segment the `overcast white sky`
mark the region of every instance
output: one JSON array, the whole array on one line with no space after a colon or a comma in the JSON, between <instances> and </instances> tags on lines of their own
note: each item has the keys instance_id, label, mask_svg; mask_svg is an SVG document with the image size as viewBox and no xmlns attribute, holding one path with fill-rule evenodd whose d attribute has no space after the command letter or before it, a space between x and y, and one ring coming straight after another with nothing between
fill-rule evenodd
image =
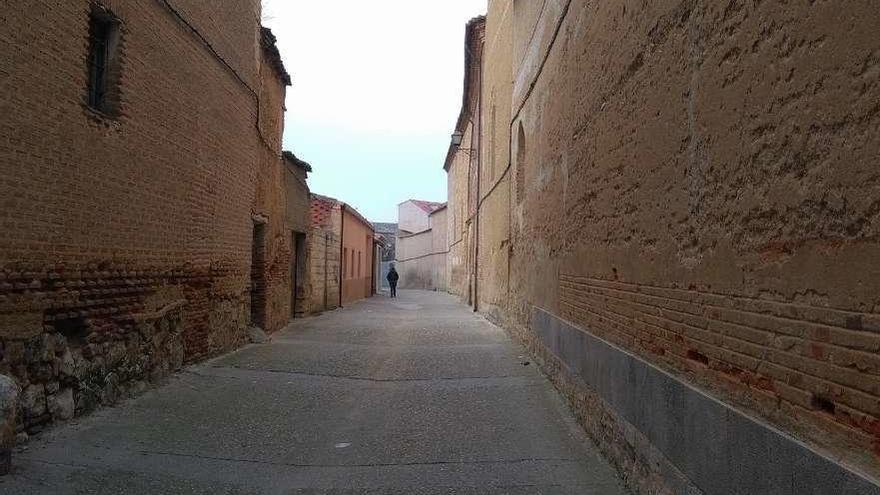
<instances>
[{"instance_id":1,"label":"overcast white sky","mask_svg":"<svg viewBox=\"0 0 880 495\"><path fill-rule=\"evenodd\" d=\"M288 90L284 146L314 167L309 181L312 192L332 196L351 204L372 221L396 222L396 204L410 198L446 201L446 177L442 168L448 144L461 104L465 23L471 18L485 13L487 0L339 0L332 2L312 0L264 0L264 22L276 35L285 65L294 82Z\"/></svg>"}]
</instances>

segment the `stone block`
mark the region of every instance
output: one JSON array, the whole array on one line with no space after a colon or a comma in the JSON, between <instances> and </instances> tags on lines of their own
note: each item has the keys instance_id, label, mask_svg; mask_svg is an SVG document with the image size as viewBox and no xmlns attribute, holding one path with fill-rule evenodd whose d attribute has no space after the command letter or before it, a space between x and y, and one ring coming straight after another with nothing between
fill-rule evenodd
<instances>
[{"instance_id":1,"label":"stone block","mask_svg":"<svg viewBox=\"0 0 880 495\"><path fill-rule=\"evenodd\" d=\"M0 475L4 475L8 473L11 467L11 453L16 441L16 435L15 433L17 420L16 413L18 408L19 388L15 381L11 378L4 375L0 375Z\"/></svg>"},{"instance_id":2,"label":"stone block","mask_svg":"<svg viewBox=\"0 0 880 495\"><path fill-rule=\"evenodd\" d=\"M48 408L54 420L68 420L74 417L75 409L75 405L73 391L71 388L65 388L59 392L48 397Z\"/></svg>"},{"instance_id":3,"label":"stone block","mask_svg":"<svg viewBox=\"0 0 880 495\"><path fill-rule=\"evenodd\" d=\"M271 339L264 330L258 327L253 326L248 328L248 331L251 342L258 344L268 343Z\"/></svg>"},{"instance_id":4,"label":"stone block","mask_svg":"<svg viewBox=\"0 0 880 495\"><path fill-rule=\"evenodd\" d=\"M21 404L22 410L26 418L35 418L41 416L46 413L47 408L46 401L45 390L43 384L32 384L25 388L21 395Z\"/></svg>"}]
</instances>

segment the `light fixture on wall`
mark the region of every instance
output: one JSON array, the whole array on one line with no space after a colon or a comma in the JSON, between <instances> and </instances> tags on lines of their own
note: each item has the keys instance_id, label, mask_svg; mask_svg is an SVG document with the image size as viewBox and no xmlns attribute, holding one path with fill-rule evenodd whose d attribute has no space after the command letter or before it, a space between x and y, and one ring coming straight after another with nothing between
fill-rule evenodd
<instances>
[{"instance_id":1,"label":"light fixture on wall","mask_svg":"<svg viewBox=\"0 0 880 495\"><path fill-rule=\"evenodd\" d=\"M451 145L457 147L459 151L461 151L470 156L474 152L474 148L461 148L460 146L463 140L463 134L460 132L454 132L451 137Z\"/></svg>"}]
</instances>

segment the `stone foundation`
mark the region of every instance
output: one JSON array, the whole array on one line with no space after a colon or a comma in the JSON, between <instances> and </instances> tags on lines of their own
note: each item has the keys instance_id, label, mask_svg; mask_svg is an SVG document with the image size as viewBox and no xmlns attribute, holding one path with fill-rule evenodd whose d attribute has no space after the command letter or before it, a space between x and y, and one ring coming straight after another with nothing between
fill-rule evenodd
<instances>
[{"instance_id":1,"label":"stone foundation","mask_svg":"<svg viewBox=\"0 0 880 495\"><path fill-rule=\"evenodd\" d=\"M15 432L18 396L19 392L18 387L14 380L4 375L0 375L0 475L8 474L11 467L11 451L15 443Z\"/></svg>"},{"instance_id":2,"label":"stone foundation","mask_svg":"<svg viewBox=\"0 0 880 495\"><path fill-rule=\"evenodd\" d=\"M0 372L12 375L20 389L16 429L22 438L40 431L52 421L71 419L100 405L112 404L122 398L147 389L148 383L157 381L183 365L186 356L184 329L194 330L200 326L187 324L188 313L198 317L184 295L197 280L191 275L114 270L105 271L48 272L41 275L1 271L7 281L1 288L0 323ZM30 279L28 285L17 280Z\"/></svg>"}]
</instances>

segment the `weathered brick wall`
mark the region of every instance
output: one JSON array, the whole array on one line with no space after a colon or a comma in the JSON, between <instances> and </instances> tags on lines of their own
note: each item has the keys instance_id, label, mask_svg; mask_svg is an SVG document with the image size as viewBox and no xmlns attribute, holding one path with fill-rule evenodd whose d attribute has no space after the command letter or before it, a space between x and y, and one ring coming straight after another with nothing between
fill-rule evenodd
<instances>
[{"instance_id":1,"label":"weathered brick wall","mask_svg":"<svg viewBox=\"0 0 880 495\"><path fill-rule=\"evenodd\" d=\"M3 11L8 28L0 36L0 63L4 68L0 106L0 195L3 199L0 244L0 372L13 374L27 392L25 426L32 431L51 418L69 418L71 404L78 413L101 401L110 401L126 389L140 389L146 381L179 366L229 349L245 341L248 319L250 250L257 177L268 169L265 145L257 133L258 87L248 72L256 73L258 16L236 14L254 9L254 1L229 1L222 10L191 10L182 20L161 1L147 0L107 3L122 23L119 115L115 119L100 115L85 107L90 1L24 3ZM195 33L188 26L214 25L218 29ZM241 53L235 58L223 46Z\"/></svg>"},{"instance_id":2,"label":"weathered brick wall","mask_svg":"<svg viewBox=\"0 0 880 495\"><path fill-rule=\"evenodd\" d=\"M260 95L259 130L262 146L260 168L257 174L256 198L253 213L266 219L265 238L264 268L266 316L265 330L271 333L283 327L291 318L291 283L292 240L287 222L287 209L286 166L282 157L283 111L286 92L286 85L275 66L268 41L263 37L259 60Z\"/></svg>"},{"instance_id":3,"label":"weathered brick wall","mask_svg":"<svg viewBox=\"0 0 880 495\"><path fill-rule=\"evenodd\" d=\"M309 260L310 252L308 247L310 242L310 193L307 181L307 171L301 167L287 161L285 169L286 205L285 217L286 227L292 243L294 235L301 234L305 235L304 244L300 253L293 253L291 270L300 270L292 275L296 280L297 286L295 290L296 304L295 310L297 318L310 311L310 297L309 293L311 272L309 268L311 261ZM303 260L297 260L295 256L301 256Z\"/></svg>"},{"instance_id":4,"label":"weathered brick wall","mask_svg":"<svg viewBox=\"0 0 880 495\"><path fill-rule=\"evenodd\" d=\"M510 158L509 151L512 80L513 3L509 0L494 0L489 2L486 22L483 61L481 133L480 150L480 199L478 231L479 252L477 269L479 309L497 315L506 308L508 296L508 281L510 257L510 241L509 222L505 218L510 210Z\"/></svg>"},{"instance_id":5,"label":"weathered brick wall","mask_svg":"<svg viewBox=\"0 0 880 495\"><path fill-rule=\"evenodd\" d=\"M204 37L221 56L249 86L255 88L259 87L259 63L256 52L258 32L252 27L260 24L262 0L153 0L154 2L165 3L176 11L184 18L188 28L195 29L200 36ZM116 4L122 4L123 0L111 0L106 4L115 8Z\"/></svg>"},{"instance_id":6,"label":"weathered brick wall","mask_svg":"<svg viewBox=\"0 0 880 495\"><path fill-rule=\"evenodd\" d=\"M444 166L448 174L447 187L449 232L448 236L449 252L447 258L447 284L450 291L469 304L473 304L473 294L476 266L476 242L477 180L481 137L480 132L481 114L482 61L486 19L482 16L470 20L466 27L464 54L464 78L462 107L454 130L462 135L460 146L451 145Z\"/></svg>"},{"instance_id":7,"label":"weathered brick wall","mask_svg":"<svg viewBox=\"0 0 880 495\"><path fill-rule=\"evenodd\" d=\"M286 217L288 220L288 227L292 230L302 233L307 233L310 226L310 193L305 170L299 167L287 165L285 177L285 181L287 193L286 198Z\"/></svg>"},{"instance_id":8,"label":"weathered brick wall","mask_svg":"<svg viewBox=\"0 0 880 495\"><path fill-rule=\"evenodd\" d=\"M543 307L656 364L874 476L880 472L880 245L876 242L880 192L876 166L880 120L880 42L875 35L880 26L873 2L697 2L609 3L574 0L545 2L546 16L522 13L532 45L516 68L513 116L515 177L512 198L511 316L525 327L530 306ZM499 209L486 215L504 224L509 213ZM518 8L541 8L540 3L516 2ZM555 16L567 12L556 35Z\"/></svg>"},{"instance_id":9,"label":"weathered brick wall","mask_svg":"<svg viewBox=\"0 0 880 495\"><path fill-rule=\"evenodd\" d=\"M336 201L312 195L310 205L311 210L310 229L308 238L309 262L309 282L308 287L309 313L316 313L337 308L340 303L339 281L340 273L340 243L341 213L339 205Z\"/></svg>"},{"instance_id":10,"label":"weathered brick wall","mask_svg":"<svg viewBox=\"0 0 880 495\"><path fill-rule=\"evenodd\" d=\"M467 124L460 147L451 159L447 169L448 213L448 234L449 252L447 258L447 269L448 291L466 300L469 275L467 249L468 245L466 237L467 227L469 220L467 204L468 196L467 184L470 158L470 153L461 149L470 150L473 125Z\"/></svg>"}]
</instances>

